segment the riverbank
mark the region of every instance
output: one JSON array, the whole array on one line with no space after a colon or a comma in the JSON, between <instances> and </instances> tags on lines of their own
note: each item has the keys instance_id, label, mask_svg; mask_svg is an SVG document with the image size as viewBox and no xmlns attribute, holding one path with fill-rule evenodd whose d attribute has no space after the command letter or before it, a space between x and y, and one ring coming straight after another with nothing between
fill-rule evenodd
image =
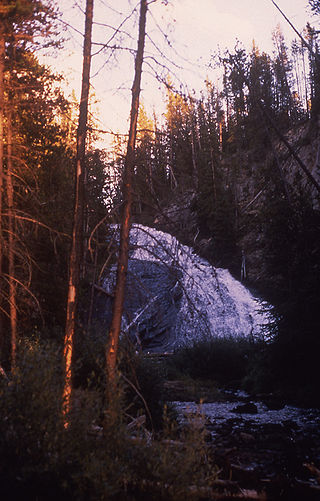
<instances>
[{"instance_id":1,"label":"riverbank","mask_svg":"<svg viewBox=\"0 0 320 501\"><path fill-rule=\"evenodd\" d=\"M244 492L251 491L252 499L285 500L320 500L320 411L315 409L303 409L276 402L271 395L265 395L260 398L255 398L243 392L218 390L207 382L202 385L199 381L182 379L164 382L165 398L171 402L178 414L179 421L182 427L190 420L190 415L201 421L200 425L204 427L209 450L220 470L219 478L232 483Z\"/></svg>"}]
</instances>

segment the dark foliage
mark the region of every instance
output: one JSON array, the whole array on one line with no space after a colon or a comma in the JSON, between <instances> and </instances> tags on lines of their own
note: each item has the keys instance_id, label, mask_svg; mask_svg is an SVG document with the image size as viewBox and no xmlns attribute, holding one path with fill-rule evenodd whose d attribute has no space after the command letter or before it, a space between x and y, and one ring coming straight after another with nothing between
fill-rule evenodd
<instances>
[{"instance_id":1,"label":"dark foliage","mask_svg":"<svg viewBox=\"0 0 320 501\"><path fill-rule=\"evenodd\" d=\"M275 320L272 341L267 347L256 375L256 386L261 391L279 391L290 400L305 405L320 405L319 394L317 387L317 360L320 348L319 339L319 320L320 298L318 293L320 276L319 244L320 234L320 215L318 210L312 207L311 203L302 196L296 196L290 205L283 197L273 198L272 204L267 207L265 256L269 276L274 277L275 286L272 291L273 313Z\"/></svg>"},{"instance_id":2,"label":"dark foliage","mask_svg":"<svg viewBox=\"0 0 320 501\"><path fill-rule=\"evenodd\" d=\"M260 343L256 343L245 338L221 338L218 337L196 343L190 347L185 347L179 350L174 354L170 363L182 373L190 376L196 378L210 379L224 385L234 384L239 386L243 378L247 375L253 356L260 348Z\"/></svg>"},{"instance_id":3,"label":"dark foliage","mask_svg":"<svg viewBox=\"0 0 320 501\"><path fill-rule=\"evenodd\" d=\"M73 407L69 429L64 428L61 413L62 380L61 375L61 351L54 344L33 339L19 345L17 366L9 381L0 376L0 489L1 499L33 500L45 501L53 499L83 501L87 499L94 501L111 500L132 501L145 499L174 500L185 499L189 485L208 486L217 476L216 469L208 458L202 431L191 423L178 435L184 446L181 450L171 447L171 438L177 436L177 426L164 414L164 426L158 440L148 441L148 434L143 426L132 431L127 427L132 409L122 403L122 388L114 398L119 400L119 411L116 421L109 422L108 414L104 412L103 400L97 388L79 389L74 392ZM151 375L149 370L143 376ZM102 417L105 425L102 430Z\"/></svg>"}]
</instances>

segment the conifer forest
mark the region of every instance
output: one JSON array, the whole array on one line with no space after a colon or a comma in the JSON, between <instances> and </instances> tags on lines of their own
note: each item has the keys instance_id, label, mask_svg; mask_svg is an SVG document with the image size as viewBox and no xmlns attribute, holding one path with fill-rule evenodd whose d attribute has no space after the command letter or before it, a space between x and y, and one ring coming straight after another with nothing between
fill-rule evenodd
<instances>
[{"instance_id":1,"label":"conifer forest","mask_svg":"<svg viewBox=\"0 0 320 501\"><path fill-rule=\"evenodd\" d=\"M183 12L187 23L187 4L199 11L209 4L223 13L224 6L214 0L119 0L0 0L0 500L58 501L271 500L320 500L320 394L319 390L320 326L320 0L304 0L308 21L303 27L286 12L286 0L260 0L251 3L257 11L264 4L281 19L270 34L270 51L261 49L255 38L249 46L239 38L229 47L207 41L210 56L198 55L204 68L201 89L195 79L201 69L179 50L177 20L167 23L166 12ZM80 56L71 73L67 66L71 43ZM109 102L104 95L117 71L122 81L115 85ZM185 42L193 43L193 34L185 29ZM241 23L241 2L236 2ZM184 68L191 65L190 78Z\"/></svg>"}]
</instances>

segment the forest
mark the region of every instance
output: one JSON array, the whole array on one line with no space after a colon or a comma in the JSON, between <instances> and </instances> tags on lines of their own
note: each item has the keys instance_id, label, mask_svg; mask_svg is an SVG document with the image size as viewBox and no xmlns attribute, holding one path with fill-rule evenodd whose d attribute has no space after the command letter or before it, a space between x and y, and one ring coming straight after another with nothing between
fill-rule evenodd
<instances>
[{"instance_id":1,"label":"forest","mask_svg":"<svg viewBox=\"0 0 320 501\"><path fill-rule=\"evenodd\" d=\"M308 0L310 21L301 33L292 25L293 40L288 43L279 25L272 31L273 53L262 52L253 40L250 51L239 40L233 48L213 50L201 92L184 90L167 68L166 57L158 50L156 85L164 91L163 113L148 108L143 99L143 79L149 59L145 54L148 24L156 0L140 0L130 13L134 18L132 65L130 69L131 99L128 135L109 130L108 147L101 147L105 138L92 104L96 96L91 82L95 1L74 2L83 15L83 53L80 100L67 96L64 77L42 62L44 51L62 55L67 30L58 2L46 0L2 0L0 7L0 484L1 499L48 500L111 500L320 499L320 438L316 431L292 450L286 442L287 462L266 482L266 466L253 477L230 465L226 451L239 446L230 440L219 452L199 414L182 422L173 401L225 402L227 392L247 392L249 401L260 399L279 407L320 410L319 376L320 246L320 31L313 27L320 19L320 0ZM140 282L141 275L130 279L130 230L132 225L171 236L214 270L227 269L235 280L268 305L269 319L261 336L248 335L220 337L212 333L202 340L194 334L194 342L170 351L148 349L148 326L135 335L129 335L131 323L124 320L130 299L136 295L132 282ZM124 51L116 37L125 31L125 18L100 50ZM165 271L180 287L175 297L176 305L186 293L180 282L183 270ZM245 428L240 436L251 443L252 431ZM162 262L152 267L163 274ZM155 236L155 248L164 245ZM170 47L169 34L161 33ZM287 459L296 456L294 467ZM278 10L281 2L272 2Z\"/></svg>"}]
</instances>

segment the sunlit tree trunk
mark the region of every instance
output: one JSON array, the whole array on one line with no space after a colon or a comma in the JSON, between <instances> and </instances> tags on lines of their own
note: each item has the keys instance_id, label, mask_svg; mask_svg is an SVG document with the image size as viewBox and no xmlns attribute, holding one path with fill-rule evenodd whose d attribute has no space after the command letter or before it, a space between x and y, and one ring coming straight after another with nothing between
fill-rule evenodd
<instances>
[{"instance_id":1,"label":"sunlit tree trunk","mask_svg":"<svg viewBox=\"0 0 320 501\"><path fill-rule=\"evenodd\" d=\"M16 359L17 329L17 313L16 294L15 271L14 243L15 229L14 204L13 172L12 153L12 111L9 104L7 116L7 174L6 178L7 184L8 221L8 269L10 316L11 338L11 367L14 368Z\"/></svg>"},{"instance_id":2,"label":"sunlit tree trunk","mask_svg":"<svg viewBox=\"0 0 320 501\"><path fill-rule=\"evenodd\" d=\"M69 275L67 304L66 323L64 343L64 378L63 401L63 409L64 421L66 428L69 424L69 417L71 403L72 381L72 358L77 306L78 291L80 276L80 267L82 251L83 219L84 208L85 154L85 147L87 128L88 104L90 77L93 11L93 0L87 0L86 7L85 32L84 40L83 59L82 86L77 134L76 170L75 183L75 196L73 222L72 239L71 249L69 261Z\"/></svg>"},{"instance_id":3,"label":"sunlit tree trunk","mask_svg":"<svg viewBox=\"0 0 320 501\"><path fill-rule=\"evenodd\" d=\"M135 158L135 147L140 91L143 58L145 39L147 4L147 0L141 0L140 5L139 35L138 40L138 46L135 63L135 73L132 91L131 111L130 120L129 136L124 167L123 188L123 210L120 233L120 243L116 282L113 309L113 313L106 353L107 385L107 396L109 407L112 407L114 394L116 387L116 363L124 300L126 279L128 263L130 220L131 216L132 194L132 181Z\"/></svg>"},{"instance_id":4,"label":"sunlit tree trunk","mask_svg":"<svg viewBox=\"0 0 320 501\"><path fill-rule=\"evenodd\" d=\"M4 168L3 170L4 161L3 163L4 157L4 73L5 51L5 40L2 26L0 24L0 357L2 354L4 343L3 321L2 314L3 316L2 307L2 298L1 291L3 286L2 275L3 249L2 218L2 200L3 186Z\"/></svg>"}]
</instances>

